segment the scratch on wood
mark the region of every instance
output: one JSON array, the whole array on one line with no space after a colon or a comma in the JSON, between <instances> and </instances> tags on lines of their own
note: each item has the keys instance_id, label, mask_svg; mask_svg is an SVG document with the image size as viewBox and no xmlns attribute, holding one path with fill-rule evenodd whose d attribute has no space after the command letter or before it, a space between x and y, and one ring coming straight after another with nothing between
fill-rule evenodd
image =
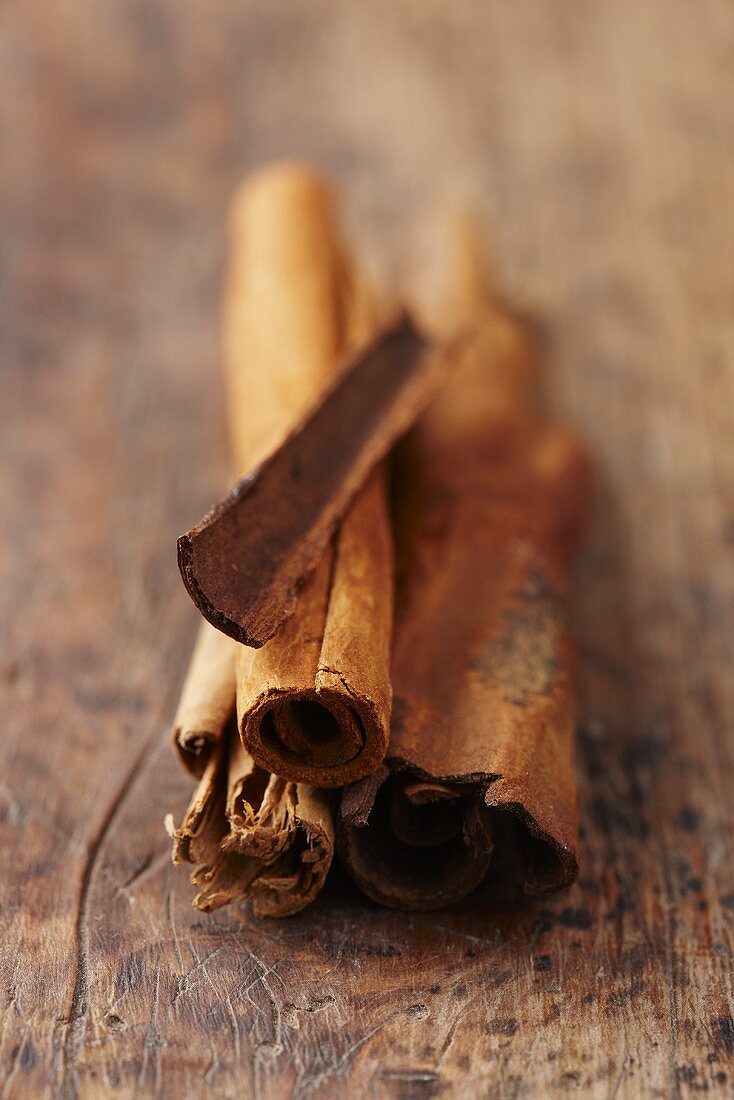
<instances>
[{"instance_id":1,"label":"scratch on wood","mask_svg":"<svg viewBox=\"0 0 734 1100\"><path fill-rule=\"evenodd\" d=\"M626 1052L612 1090L610 1094L609 1100L615 1100L618 1094L628 1066L630 1062L630 1056L628 1052Z\"/></svg>"},{"instance_id":2,"label":"scratch on wood","mask_svg":"<svg viewBox=\"0 0 734 1100\"><path fill-rule=\"evenodd\" d=\"M93 877L101 851L117 816L131 791L146 759L154 748L157 738L157 733L145 743L111 801L96 834L91 841L82 874L77 909L75 929L76 953L76 971L74 985L63 1038L60 1089L63 1097L75 1100L79 1094L76 1058L83 1040L89 1007L89 949L88 912L90 891Z\"/></svg>"},{"instance_id":3,"label":"scratch on wood","mask_svg":"<svg viewBox=\"0 0 734 1100\"><path fill-rule=\"evenodd\" d=\"M170 863L170 854L167 848L156 857L154 853L150 853L141 863L128 879L116 888L116 893L128 893L133 886L138 886L149 877L154 874L162 867Z\"/></svg>"},{"instance_id":4,"label":"scratch on wood","mask_svg":"<svg viewBox=\"0 0 734 1100\"><path fill-rule=\"evenodd\" d=\"M240 1058L240 1036L239 1023L236 1014L234 1010L229 992L226 992L225 997L232 1033L234 1053L234 1065L236 1069L239 1064Z\"/></svg>"},{"instance_id":5,"label":"scratch on wood","mask_svg":"<svg viewBox=\"0 0 734 1100\"><path fill-rule=\"evenodd\" d=\"M116 892L124 892L143 875L150 866L153 859L153 853L149 853L127 879L116 888Z\"/></svg>"},{"instance_id":6,"label":"scratch on wood","mask_svg":"<svg viewBox=\"0 0 734 1100\"><path fill-rule=\"evenodd\" d=\"M27 1027L23 1031L21 1040L16 1046L10 1069L5 1079L2 1091L0 1097L5 1100L12 1095L11 1090L24 1056L24 1052L28 1049L26 1045L31 1030Z\"/></svg>"},{"instance_id":7,"label":"scratch on wood","mask_svg":"<svg viewBox=\"0 0 734 1100\"><path fill-rule=\"evenodd\" d=\"M158 1098L161 1094L162 1082L162 1072L160 1050L165 1045L158 1026L158 1017L160 1001L160 973L161 965L159 961L156 968L154 992L150 1020L145 1039L143 1051L143 1057L137 1083L138 1089L142 1088L147 1072L149 1061L152 1055L154 1070L154 1096Z\"/></svg>"},{"instance_id":8,"label":"scratch on wood","mask_svg":"<svg viewBox=\"0 0 734 1100\"><path fill-rule=\"evenodd\" d=\"M183 972L184 963L179 939L174 919L173 902L173 866L169 867L167 894L166 897L166 910L167 920L180 971Z\"/></svg>"},{"instance_id":9,"label":"scratch on wood","mask_svg":"<svg viewBox=\"0 0 734 1100\"><path fill-rule=\"evenodd\" d=\"M482 994L478 994L457 1011L447 1033L436 1063L436 1070L440 1069L449 1050L453 1042L462 1019L466 1014L476 1003Z\"/></svg>"},{"instance_id":10,"label":"scratch on wood","mask_svg":"<svg viewBox=\"0 0 734 1100\"><path fill-rule=\"evenodd\" d=\"M322 1084L331 1077L343 1077L347 1073L351 1061L356 1053L369 1042L389 1023L404 1012L402 1008L394 1011L368 1031L359 1039L355 1041L344 1051L332 1060L328 1060L326 1065L311 1076L305 1081L297 1082L292 1094L293 1100L306 1100Z\"/></svg>"},{"instance_id":11,"label":"scratch on wood","mask_svg":"<svg viewBox=\"0 0 734 1100\"><path fill-rule=\"evenodd\" d=\"M224 949L223 945L218 946L201 960L190 943L190 948L196 960L195 965L178 977L176 988L170 1003L173 1005L181 996L190 992L198 983L191 983L190 980L192 976L200 972L211 982L211 978L206 968L208 963L219 955Z\"/></svg>"}]
</instances>

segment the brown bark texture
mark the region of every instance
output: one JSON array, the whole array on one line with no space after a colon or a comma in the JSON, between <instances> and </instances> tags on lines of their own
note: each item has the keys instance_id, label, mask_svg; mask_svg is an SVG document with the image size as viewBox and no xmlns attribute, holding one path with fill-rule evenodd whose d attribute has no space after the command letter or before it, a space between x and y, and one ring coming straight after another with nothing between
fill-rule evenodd
<instances>
[{"instance_id":1,"label":"brown bark texture","mask_svg":"<svg viewBox=\"0 0 734 1100\"><path fill-rule=\"evenodd\" d=\"M565 614L569 572L590 497L591 469L586 450L572 434L540 410L536 395L541 356L529 326L484 286L471 228L460 222L455 231L450 298L433 323L470 328L462 365L403 446L397 465L395 500L399 578L393 674L395 701L388 758L380 772L347 789L342 800L338 843L341 856L355 881L372 899L401 908L436 908L461 898L487 874L532 893L557 889L572 883L578 872L578 820L573 751L576 705L574 682L575 653Z\"/></svg>"}]
</instances>

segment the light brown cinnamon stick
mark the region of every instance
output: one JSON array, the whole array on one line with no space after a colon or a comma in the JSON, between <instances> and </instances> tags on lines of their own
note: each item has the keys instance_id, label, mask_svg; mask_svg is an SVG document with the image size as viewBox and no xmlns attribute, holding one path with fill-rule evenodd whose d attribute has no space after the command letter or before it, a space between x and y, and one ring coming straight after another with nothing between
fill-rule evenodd
<instances>
[{"instance_id":1,"label":"light brown cinnamon stick","mask_svg":"<svg viewBox=\"0 0 734 1100\"><path fill-rule=\"evenodd\" d=\"M587 455L572 435L539 413L534 390L540 355L526 326L480 285L472 239L463 236L453 273L456 296L446 319L453 324L473 321L475 335L441 400L427 412L399 455L396 497L399 574L393 676L395 702L388 758L380 773L348 788L342 800L338 834L339 853L358 885L373 899L401 908L431 908L452 902L470 891L490 867L511 869L525 891L552 890L568 884L577 874L577 809L573 769L574 653L565 618L569 568L589 496L590 472Z\"/></svg>"},{"instance_id":2,"label":"light brown cinnamon stick","mask_svg":"<svg viewBox=\"0 0 734 1100\"><path fill-rule=\"evenodd\" d=\"M173 725L172 735L174 745L185 768L197 778L201 778L214 747L222 736L225 726L235 707L236 687L234 666L235 662L236 644L205 621L202 621L190 662Z\"/></svg>"},{"instance_id":3,"label":"light brown cinnamon stick","mask_svg":"<svg viewBox=\"0 0 734 1100\"><path fill-rule=\"evenodd\" d=\"M243 744L260 765L282 776L321 787L334 787L373 771L380 763L387 747L390 707L389 652L392 624L392 544L381 473L377 470L355 499L329 549L303 587L295 613L261 650L237 649L237 709ZM276 439L286 433L291 418L308 405L337 365L340 351L364 342L372 323L361 284L348 273L327 188L317 179L296 170L282 170L253 182L240 194L233 232L233 254L225 317L230 409L243 408L243 416L230 419L237 466L246 470L256 459L265 438ZM252 430L252 421L261 415L269 426L269 437ZM290 377L287 409L283 405L283 377Z\"/></svg>"}]
</instances>

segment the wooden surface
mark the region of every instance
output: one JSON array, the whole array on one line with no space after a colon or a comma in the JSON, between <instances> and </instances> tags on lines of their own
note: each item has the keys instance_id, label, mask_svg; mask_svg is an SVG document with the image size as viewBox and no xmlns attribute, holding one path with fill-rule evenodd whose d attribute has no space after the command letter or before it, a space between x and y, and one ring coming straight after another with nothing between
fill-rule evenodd
<instances>
[{"instance_id":1,"label":"wooden surface","mask_svg":"<svg viewBox=\"0 0 734 1100\"><path fill-rule=\"evenodd\" d=\"M734 1079L732 805L734 546L734 114L734 18L729 2L516 0L511 3L245 3L186 0L7 0L0 15L0 197L2 377L0 478L3 734L1 1096L487 1097L731 1095ZM576 614L583 657L583 720L578 749L584 832L581 881L567 893L517 911L460 910L406 918L367 904L338 875L308 914L280 923L193 912L186 877L170 867L162 813L183 810L189 787L167 745L168 726L194 631L195 615L177 576L173 543L221 489L226 471L216 325L224 247L223 204L238 174L266 157L287 152L311 156L346 186L352 223L397 264L416 241L422 213L448 196L473 199L495 225L495 245L513 291L546 319L555 367L551 398L593 439L603 474L597 521L578 587Z\"/></svg>"}]
</instances>

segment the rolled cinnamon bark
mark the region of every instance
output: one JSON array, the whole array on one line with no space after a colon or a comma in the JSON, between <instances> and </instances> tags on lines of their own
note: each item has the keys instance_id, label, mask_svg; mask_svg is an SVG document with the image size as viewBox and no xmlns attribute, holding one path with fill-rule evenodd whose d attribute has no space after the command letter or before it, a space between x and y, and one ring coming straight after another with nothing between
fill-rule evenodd
<instances>
[{"instance_id":1,"label":"rolled cinnamon bark","mask_svg":"<svg viewBox=\"0 0 734 1100\"><path fill-rule=\"evenodd\" d=\"M299 911L313 900L323 884L332 860L334 845L333 813L328 794L283 780L259 769L242 747L233 721L224 736L216 743L180 828L175 828L171 815L166 818L166 827L173 840L173 861L177 864L193 864L191 883L200 888L192 904L207 913L242 899L250 898L255 916L286 916Z\"/></svg>"},{"instance_id":2,"label":"rolled cinnamon bark","mask_svg":"<svg viewBox=\"0 0 734 1100\"><path fill-rule=\"evenodd\" d=\"M433 399L452 363L451 348L432 348L408 316L402 315L341 363L335 381L321 392L309 412L277 450L238 481L191 530L177 539L179 568L185 587L204 617L218 629L246 645L257 649L273 638L295 610L302 587L322 559L335 532L368 477Z\"/></svg>"},{"instance_id":3,"label":"rolled cinnamon bark","mask_svg":"<svg viewBox=\"0 0 734 1100\"><path fill-rule=\"evenodd\" d=\"M490 867L512 874L526 892L553 890L569 884L577 874L577 797L573 770L574 696L574 650L566 624L565 606L571 561L589 496L590 470L587 455L573 436L538 412L535 392L540 353L527 326L482 286L472 238L463 233L453 271L454 297L445 322L473 326L474 334L449 385L404 444L397 460L396 515L398 578L393 679L395 698L391 739L386 763L378 774L351 786L343 795L338 826L338 850L350 874L370 898L398 908L434 908L458 899L476 886Z\"/></svg>"},{"instance_id":4,"label":"rolled cinnamon bark","mask_svg":"<svg viewBox=\"0 0 734 1100\"><path fill-rule=\"evenodd\" d=\"M172 734L173 743L185 768L198 779L201 778L215 746L222 736L225 726L235 707L236 689L234 667L236 644L205 621L201 622L173 725Z\"/></svg>"},{"instance_id":5,"label":"rolled cinnamon bark","mask_svg":"<svg viewBox=\"0 0 734 1100\"><path fill-rule=\"evenodd\" d=\"M382 472L376 471L355 499L328 552L303 587L295 613L274 638L257 651L239 647L236 660L238 722L244 746L259 765L282 776L322 787L335 787L372 772L383 759L387 745L390 712L389 651L392 625L393 557ZM340 243L331 198L323 183L301 169L282 167L255 176L238 195L232 226L233 244L225 320L225 345L233 451L238 470L247 470L280 441L310 404L337 365L340 353L368 338L372 324L362 286L350 276Z\"/></svg>"}]
</instances>

